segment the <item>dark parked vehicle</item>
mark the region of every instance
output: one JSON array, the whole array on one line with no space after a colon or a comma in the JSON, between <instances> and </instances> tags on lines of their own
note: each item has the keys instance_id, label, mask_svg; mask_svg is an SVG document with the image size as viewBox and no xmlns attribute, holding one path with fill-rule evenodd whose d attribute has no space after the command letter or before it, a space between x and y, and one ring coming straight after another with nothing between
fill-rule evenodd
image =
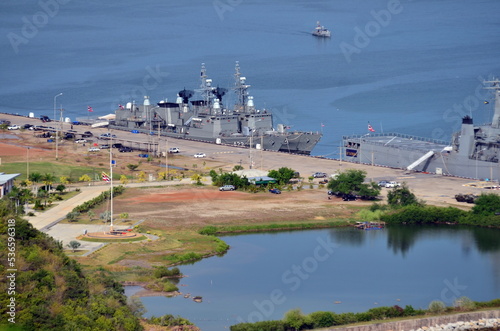
<instances>
[{"instance_id":1,"label":"dark parked vehicle","mask_svg":"<svg viewBox=\"0 0 500 331\"><path fill-rule=\"evenodd\" d=\"M123 153L124 152L132 152L133 150L133 149L129 147L124 146L120 148L119 151L119 152Z\"/></svg>"},{"instance_id":2,"label":"dark parked vehicle","mask_svg":"<svg viewBox=\"0 0 500 331\"><path fill-rule=\"evenodd\" d=\"M29 129L34 126L30 124L25 124L21 127L24 129Z\"/></svg>"},{"instance_id":3,"label":"dark parked vehicle","mask_svg":"<svg viewBox=\"0 0 500 331\"><path fill-rule=\"evenodd\" d=\"M93 133L89 131L85 131L82 135L84 137L92 137L93 135Z\"/></svg>"},{"instance_id":4,"label":"dark parked vehicle","mask_svg":"<svg viewBox=\"0 0 500 331\"><path fill-rule=\"evenodd\" d=\"M123 147L125 147L120 143L116 143L112 144L113 149L114 148L118 148L119 149Z\"/></svg>"},{"instance_id":5,"label":"dark parked vehicle","mask_svg":"<svg viewBox=\"0 0 500 331\"><path fill-rule=\"evenodd\" d=\"M44 115L43 114L40 118L41 121L45 123L47 122L51 122L50 118L48 116Z\"/></svg>"},{"instance_id":6,"label":"dark parked vehicle","mask_svg":"<svg viewBox=\"0 0 500 331\"><path fill-rule=\"evenodd\" d=\"M344 202L345 201L352 201L356 200L356 195L350 194L344 194L342 198Z\"/></svg>"},{"instance_id":7,"label":"dark parked vehicle","mask_svg":"<svg viewBox=\"0 0 500 331\"><path fill-rule=\"evenodd\" d=\"M147 158L150 156L147 154L139 154L138 156L142 158Z\"/></svg>"},{"instance_id":8,"label":"dark parked vehicle","mask_svg":"<svg viewBox=\"0 0 500 331\"><path fill-rule=\"evenodd\" d=\"M273 188L268 190L270 191L268 192L275 194L281 194L281 191L279 189Z\"/></svg>"}]
</instances>

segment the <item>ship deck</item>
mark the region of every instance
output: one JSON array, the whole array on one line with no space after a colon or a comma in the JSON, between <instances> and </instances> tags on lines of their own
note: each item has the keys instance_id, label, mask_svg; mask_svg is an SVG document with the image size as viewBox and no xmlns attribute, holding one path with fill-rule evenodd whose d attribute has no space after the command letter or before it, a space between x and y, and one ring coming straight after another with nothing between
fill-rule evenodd
<instances>
[{"instance_id":1,"label":"ship deck","mask_svg":"<svg viewBox=\"0 0 500 331\"><path fill-rule=\"evenodd\" d=\"M449 142L403 134L395 133L385 133L376 134L370 134L363 135L343 136L344 146L349 147L345 144L356 143L363 145L367 144L395 148L410 150L416 150L426 152L431 150L439 152L443 150L445 147L450 146Z\"/></svg>"}]
</instances>

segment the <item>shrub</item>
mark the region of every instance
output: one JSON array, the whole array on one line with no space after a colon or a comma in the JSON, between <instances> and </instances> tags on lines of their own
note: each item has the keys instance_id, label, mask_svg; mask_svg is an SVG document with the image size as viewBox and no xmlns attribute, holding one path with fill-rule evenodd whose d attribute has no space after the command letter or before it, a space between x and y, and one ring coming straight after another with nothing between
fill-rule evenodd
<instances>
[{"instance_id":1,"label":"shrub","mask_svg":"<svg viewBox=\"0 0 500 331\"><path fill-rule=\"evenodd\" d=\"M454 307L460 310L465 311L469 311L475 309L476 307L475 303L469 298L465 296L462 296L454 301Z\"/></svg>"},{"instance_id":2,"label":"shrub","mask_svg":"<svg viewBox=\"0 0 500 331\"><path fill-rule=\"evenodd\" d=\"M217 228L214 226L206 226L198 232L199 234L206 235L215 235L217 232Z\"/></svg>"},{"instance_id":3,"label":"shrub","mask_svg":"<svg viewBox=\"0 0 500 331\"><path fill-rule=\"evenodd\" d=\"M314 312L310 314L309 313L309 317L312 323L313 323L313 327L316 328L328 327L336 325L335 322L335 313L331 312L321 311L317 311L319 312Z\"/></svg>"},{"instance_id":4,"label":"shrub","mask_svg":"<svg viewBox=\"0 0 500 331\"><path fill-rule=\"evenodd\" d=\"M442 301L436 300L434 301L433 301L429 304L428 311L434 314L437 314L442 313L446 310L446 306Z\"/></svg>"},{"instance_id":5,"label":"shrub","mask_svg":"<svg viewBox=\"0 0 500 331\"><path fill-rule=\"evenodd\" d=\"M286 312L283 320L286 325L288 325L292 327L296 330L301 330L302 328L307 326L308 322L308 318L304 315L300 309L293 309L287 312Z\"/></svg>"}]
</instances>

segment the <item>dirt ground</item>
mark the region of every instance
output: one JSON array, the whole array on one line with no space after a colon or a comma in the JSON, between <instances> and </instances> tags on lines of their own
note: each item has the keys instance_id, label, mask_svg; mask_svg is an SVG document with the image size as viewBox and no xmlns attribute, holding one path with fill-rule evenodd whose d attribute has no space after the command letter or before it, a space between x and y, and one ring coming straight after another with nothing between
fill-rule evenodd
<instances>
[{"instance_id":1,"label":"dirt ground","mask_svg":"<svg viewBox=\"0 0 500 331\"><path fill-rule=\"evenodd\" d=\"M139 189L129 189L122 197L115 199L115 209L123 213L129 213L129 218L149 220L162 227L196 227L207 224L217 224L257 222L319 220L349 216L355 206L368 206L373 202L359 201L344 202L338 199L327 200L326 189L309 189L309 183L304 183L304 190L290 192L284 191L279 195L263 192L255 194L235 191L221 192L213 186L197 187L170 187ZM458 193L468 193L473 189L462 187L471 180L422 174L406 174L401 170L363 165L343 163L323 159L268 152L263 159L268 163L268 169L287 166L306 174L311 169L328 169L332 172L351 168L365 170L370 180L390 179L407 182L411 190L421 199L429 204L446 206L452 205L467 209L471 205L455 202L454 195ZM59 160L55 161L55 149L53 143L48 143L46 138L38 138L29 130L12 132L8 131L0 132L0 157L2 162L41 161L47 161L73 164L79 159L83 164L87 162L107 164L110 155L104 151L89 155L86 147L67 141L59 145ZM206 159L194 159L188 156L171 156L170 164L182 167L187 167L194 171L202 170L206 173L211 169L230 169L240 161L241 156L224 153L213 153L214 156ZM162 170L158 166L158 160L149 163L139 159L135 153L114 153L113 157L121 167L116 171L131 174L124 166L128 163L141 162L139 170L154 174ZM382 189L382 198L388 190ZM199 143L202 149L205 144Z\"/></svg>"},{"instance_id":2,"label":"dirt ground","mask_svg":"<svg viewBox=\"0 0 500 331\"><path fill-rule=\"evenodd\" d=\"M305 189L301 191L285 191L280 194L273 194L266 192L252 193L233 191L218 191L216 187L208 186L199 188L187 187L173 187L127 190L125 194L115 200L116 210L128 213L130 218L139 219L147 219L150 223L162 228L169 227L198 227L211 224L215 225L253 223L280 222L315 220L321 220L351 215L354 206L368 205L372 202L360 201L345 202L338 198L328 199L324 189Z\"/></svg>"}]
</instances>

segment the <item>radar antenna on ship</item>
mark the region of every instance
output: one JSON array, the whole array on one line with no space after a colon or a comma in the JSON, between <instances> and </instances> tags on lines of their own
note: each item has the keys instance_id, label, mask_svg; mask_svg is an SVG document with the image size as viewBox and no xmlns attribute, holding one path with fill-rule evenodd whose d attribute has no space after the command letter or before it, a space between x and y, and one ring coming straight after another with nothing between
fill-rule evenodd
<instances>
[{"instance_id":1,"label":"radar antenna on ship","mask_svg":"<svg viewBox=\"0 0 500 331\"><path fill-rule=\"evenodd\" d=\"M226 88L216 87L218 88L213 89L212 93L215 95L218 100L222 103L222 97L226 94L227 90Z\"/></svg>"},{"instance_id":2,"label":"radar antenna on ship","mask_svg":"<svg viewBox=\"0 0 500 331\"><path fill-rule=\"evenodd\" d=\"M178 95L182 98L183 105L184 104L188 104L189 100L194 94L194 92L190 90L186 90L185 87L183 90L179 91Z\"/></svg>"}]
</instances>

